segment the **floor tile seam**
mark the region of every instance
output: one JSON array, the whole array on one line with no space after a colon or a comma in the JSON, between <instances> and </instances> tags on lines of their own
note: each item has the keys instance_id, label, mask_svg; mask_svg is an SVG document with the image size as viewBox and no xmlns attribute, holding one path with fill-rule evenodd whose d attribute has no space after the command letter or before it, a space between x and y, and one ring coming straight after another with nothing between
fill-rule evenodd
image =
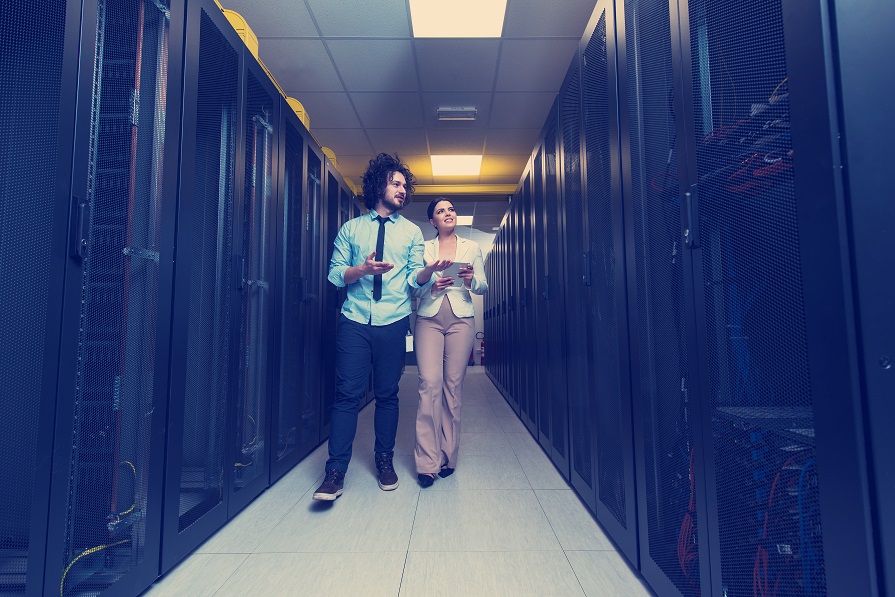
<instances>
[{"instance_id":1,"label":"floor tile seam","mask_svg":"<svg viewBox=\"0 0 895 597\"><path fill-rule=\"evenodd\" d=\"M408 560L411 552L410 547L412 545L413 533L417 515L419 511L419 507L421 496L421 492L418 492L417 500L413 515L413 519L411 522L410 531L408 539L407 549L405 551L405 555L401 573L400 581L398 585L398 591L397 596L399 597L404 583Z\"/></svg>"},{"instance_id":2,"label":"floor tile seam","mask_svg":"<svg viewBox=\"0 0 895 597\"><path fill-rule=\"evenodd\" d=\"M222 591L226 587L228 583L247 561L250 554L239 554L244 556L241 562L237 566L233 568L231 572L223 581L213 594L213 597Z\"/></svg>"}]
</instances>

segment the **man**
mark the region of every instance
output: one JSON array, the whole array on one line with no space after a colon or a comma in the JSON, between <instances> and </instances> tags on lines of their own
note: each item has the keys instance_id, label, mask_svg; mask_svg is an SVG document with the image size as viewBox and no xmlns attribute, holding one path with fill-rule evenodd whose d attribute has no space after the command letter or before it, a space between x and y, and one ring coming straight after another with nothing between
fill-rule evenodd
<instances>
[{"instance_id":1,"label":"man","mask_svg":"<svg viewBox=\"0 0 895 597\"><path fill-rule=\"evenodd\" d=\"M336 385L329 439L329 458L325 466L325 479L313 495L313 499L333 501L341 495L356 432L359 401L365 392L371 367L374 375L375 417L375 458L380 488L387 491L397 488L398 478L393 465L393 453L399 413L398 390L405 354L405 337L409 327L410 289L423 287L431 281L432 273L444 267L443 261L438 261L423 267L423 236L418 226L396 213L409 203L415 177L397 156L382 153L371 160L363 177L363 198L370 212L343 224L335 240L328 280L338 287L347 287L347 297L342 306L337 340Z\"/></svg>"}]
</instances>

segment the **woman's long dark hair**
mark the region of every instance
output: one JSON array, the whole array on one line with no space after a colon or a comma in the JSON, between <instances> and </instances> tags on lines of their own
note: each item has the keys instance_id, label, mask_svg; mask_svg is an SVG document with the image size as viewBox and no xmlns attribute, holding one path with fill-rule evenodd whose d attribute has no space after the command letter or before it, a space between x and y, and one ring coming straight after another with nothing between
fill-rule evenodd
<instances>
[{"instance_id":1,"label":"woman's long dark hair","mask_svg":"<svg viewBox=\"0 0 895 597\"><path fill-rule=\"evenodd\" d=\"M392 178L392 173L399 172L405 177L406 189L405 206L410 203L414 188L415 178L405 163L403 163L397 154L393 155L381 153L374 158L370 160L362 180L364 204L367 208L372 210L385 194L385 190Z\"/></svg>"}]
</instances>

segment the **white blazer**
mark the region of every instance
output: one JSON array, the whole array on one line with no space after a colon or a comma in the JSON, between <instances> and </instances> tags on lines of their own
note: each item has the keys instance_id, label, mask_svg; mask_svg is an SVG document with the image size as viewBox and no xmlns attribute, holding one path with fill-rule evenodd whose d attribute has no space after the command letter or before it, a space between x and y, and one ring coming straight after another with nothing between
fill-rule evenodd
<instances>
[{"instance_id":1,"label":"white blazer","mask_svg":"<svg viewBox=\"0 0 895 597\"><path fill-rule=\"evenodd\" d=\"M469 289L464 284L453 286L436 293L432 285L442 272L434 273L430 282L414 293L421 298L416 315L423 317L433 317L437 314L442 302L442 297L446 294L455 315L461 318L474 317L474 310L470 292L480 295L484 295L488 288L484 267L481 249L477 243L471 240L458 237L456 255L453 261L471 263L474 268L474 275ZM438 260L438 242L437 238L425 242L424 262L427 264Z\"/></svg>"}]
</instances>

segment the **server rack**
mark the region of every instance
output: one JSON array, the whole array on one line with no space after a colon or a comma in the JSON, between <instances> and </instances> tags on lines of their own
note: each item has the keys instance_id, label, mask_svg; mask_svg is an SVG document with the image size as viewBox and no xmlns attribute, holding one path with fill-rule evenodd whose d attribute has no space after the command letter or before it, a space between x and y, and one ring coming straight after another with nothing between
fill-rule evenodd
<instances>
[{"instance_id":1,"label":"server rack","mask_svg":"<svg viewBox=\"0 0 895 597\"><path fill-rule=\"evenodd\" d=\"M541 295L544 301L544 309L548 319L546 336L541 338L548 352L544 365L550 391L549 415L551 444L550 449L551 458L565 478L569 478L569 429L567 377L565 373L566 348L565 333L567 326L565 308L566 285L564 275L564 262L562 246L562 200L558 126L559 122L559 101L557 97L544 129L544 177L543 241L541 245L546 252L544 280Z\"/></svg>"},{"instance_id":2,"label":"server rack","mask_svg":"<svg viewBox=\"0 0 895 597\"><path fill-rule=\"evenodd\" d=\"M157 577L161 518L164 443L160 441L166 413L167 345L169 340L174 220L178 130L165 124L179 113L181 37L184 3L96 1L82 5L77 124L74 133L70 244L65 280L65 316L62 326L55 443L43 592L63 595L130 594L141 589Z\"/></svg>"},{"instance_id":3,"label":"server rack","mask_svg":"<svg viewBox=\"0 0 895 597\"><path fill-rule=\"evenodd\" d=\"M596 417L593 442L597 517L628 558L636 563L637 553L632 427L628 353L624 247L617 113L615 19L614 3L608 1L598 3L583 37L579 51L582 94L582 174L587 214L587 264L585 273L589 289L588 312L590 389Z\"/></svg>"},{"instance_id":4,"label":"server rack","mask_svg":"<svg viewBox=\"0 0 895 597\"><path fill-rule=\"evenodd\" d=\"M517 308L521 347L523 357L519 371L518 397L523 422L532 434L536 436L538 428L537 418L538 414L538 382L536 338L534 332L537 328L531 324L536 318L532 302L534 267L532 260L533 239L532 234L532 165L531 160L522 179L521 192L521 201L517 210L518 240L516 259L519 270Z\"/></svg>"},{"instance_id":5,"label":"server rack","mask_svg":"<svg viewBox=\"0 0 895 597\"><path fill-rule=\"evenodd\" d=\"M240 301L241 260L233 247L237 228L235 203L243 180L241 143L240 91L243 86L243 45L221 11L212 4L192 3L187 7L182 135L184 142L181 163L172 345L165 502L161 573L166 572L227 520L231 483L227 439L232 423L229 411L237 380L232 364L238 361L239 318L235 310Z\"/></svg>"},{"instance_id":6,"label":"server rack","mask_svg":"<svg viewBox=\"0 0 895 597\"><path fill-rule=\"evenodd\" d=\"M243 154L242 204L234 206L237 212L234 250L239 262L238 280L239 296L239 330L236 393L231 409L230 441L231 453L232 496L228 504L228 517L232 517L268 486L271 443L269 429L272 387L269 362L274 349L272 342L272 320L275 249L276 245L275 196L279 159L278 153L280 133L279 123L280 95L261 65L244 50L244 62L242 98L242 140L240 144Z\"/></svg>"},{"instance_id":7,"label":"server rack","mask_svg":"<svg viewBox=\"0 0 895 597\"><path fill-rule=\"evenodd\" d=\"M308 320L306 298L306 274L308 257L305 253L305 197L307 193L307 181L304 175L307 139L308 133L294 112L286 106L285 100L280 100L281 108L280 165L278 203L278 246L276 294L279 298L275 317L279 324L277 343L279 350L279 366L276 370L277 392L273 394L273 405L271 409L271 442L276 441L271 450L271 484L278 479L296 464L320 442L320 423L319 398L307 394L304 380L310 373L305 369L307 345L304 340L304 327Z\"/></svg>"},{"instance_id":8,"label":"server rack","mask_svg":"<svg viewBox=\"0 0 895 597\"><path fill-rule=\"evenodd\" d=\"M5 138L0 158L4 181L0 191L0 267L4 273L0 286L0 300L8 311L0 324L0 376L7 399L0 402L3 423L2 466L9 474L0 488L0 500L5 506L0 517L0 532L4 538L0 553L0 592L14 594L39 594L43 589L53 443L60 350L60 330L63 320L64 275L68 260L67 231L71 203L72 152L79 56L64 50L79 43L81 2L56 1L42 4L3 4L0 8L0 124ZM23 126L21 106L28 106L27 126Z\"/></svg>"},{"instance_id":9,"label":"server rack","mask_svg":"<svg viewBox=\"0 0 895 597\"><path fill-rule=\"evenodd\" d=\"M595 418L589 387L590 377L587 330L589 295L587 289L589 283L587 255L587 223L588 211L584 202L582 172L582 125L580 67L576 57L568 72L559 95L561 181L563 210L561 218L564 258L565 301L566 323L565 373L568 385L569 451L569 481L592 510L596 507L592 429Z\"/></svg>"},{"instance_id":10,"label":"server rack","mask_svg":"<svg viewBox=\"0 0 895 597\"><path fill-rule=\"evenodd\" d=\"M685 302L691 299L685 284L676 141L675 80L672 64L673 50L671 15L665 3L648 0L628 0L618 10L619 70L621 139L627 270L630 350L636 463L641 572L658 594L709 595L709 572L704 525L696 510L701 496L696 483L698 461L694 463L694 434L698 430L692 396L696 386L690 377Z\"/></svg>"}]
</instances>

